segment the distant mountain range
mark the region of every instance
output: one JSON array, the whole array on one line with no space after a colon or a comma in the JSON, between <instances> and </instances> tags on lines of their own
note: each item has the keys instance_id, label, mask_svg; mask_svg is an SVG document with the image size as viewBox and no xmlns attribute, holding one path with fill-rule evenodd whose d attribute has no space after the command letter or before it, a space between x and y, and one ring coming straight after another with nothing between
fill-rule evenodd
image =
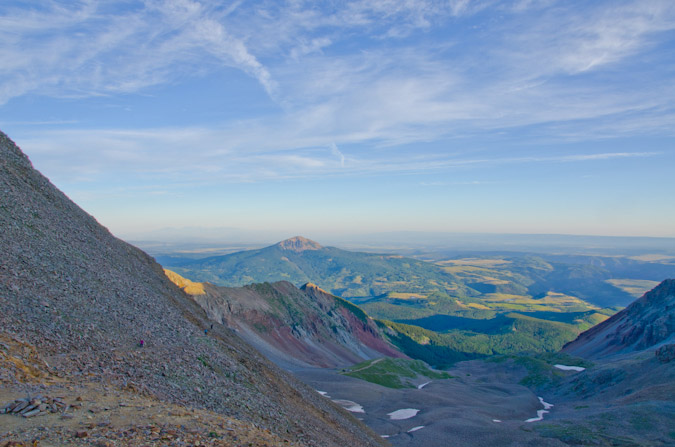
<instances>
[{"instance_id":1,"label":"distant mountain range","mask_svg":"<svg viewBox=\"0 0 675 447\"><path fill-rule=\"evenodd\" d=\"M611 270L625 267L625 261L569 257L549 261L537 256L490 256L451 259L431 262L396 255L353 252L331 247L297 236L265 248L194 260L166 260L172 270L193 281L214 283L220 286L242 287L252 283L275 283L284 281L297 285L311 283L333 295L348 299L376 319L389 340L408 356L421 359L435 366L444 366L460 360L484 356L531 351L555 351L582 332L613 314L617 309L603 309L597 305L617 305L633 301L632 288L643 287L652 282L632 279L613 280ZM655 264L656 276L673 267L665 264ZM217 288L208 286L214 295Z\"/></svg>"},{"instance_id":2,"label":"distant mountain range","mask_svg":"<svg viewBox=\"0 0 675 447\"><path fill-rule=\"evenodd\" d=\"M446 272L440 267L426 262L400 256L346 251L332 247L324 247L316 242L298 236L268 247L197 260L172 262L166 258L165 266L194 281L209 282L217 285L235 287L254 283L284 281L289 281L297 286L311 282L328 291L344 298L380 295L403 288L407 291L421 293L435 289L451 290L464 294L473 293L467 288L462 286L455 276Z\"/></svg>"},{"instance_id":3,"label":"distant mountain range","mask_svg":"<svg viewBox=\"0 0 675 447\"><path fill-rule=\"evenodd\" d=\"M421 298L435 292L441 292L466 302L482 303L481 298L490 294L503 294L539 297L551 292L576 297L598 307L626 306L635 298L630 287L651 281L653 285L662 280L675 275L675 265L667 262L653 262L617 257L559 255L493 254L458 256L431 262L393 254L356 252L323 246L316 242L297 236L268 247L199 259L191 259L161 256L157 260L168 268L191 280L232 287L242 286L256 282L289 281L297 286L311 282L331 293L358 303L373 298L396 298L390 294L402 294Z\"/></svg>"}]
</instances>

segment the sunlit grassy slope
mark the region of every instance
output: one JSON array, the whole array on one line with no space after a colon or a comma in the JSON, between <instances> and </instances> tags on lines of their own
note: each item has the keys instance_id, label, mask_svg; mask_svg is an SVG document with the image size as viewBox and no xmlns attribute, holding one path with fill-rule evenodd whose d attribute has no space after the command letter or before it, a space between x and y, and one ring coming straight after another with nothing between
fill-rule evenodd
<instances>
[{"instance_id":1,"label":"sunlit grassy slope","mask_svg":"<svg viewBox=\"0 0 675 447\"><path fill-rule=\"evenodd\" d=\"M446 372L433 370L426 364L420 360L416 360L385 358L380 358L359 363L344 371L343 374L354 377L391 388L414 388L431 379L438 380L451 378L452 376Z\"/></svg>"}]
</instances>

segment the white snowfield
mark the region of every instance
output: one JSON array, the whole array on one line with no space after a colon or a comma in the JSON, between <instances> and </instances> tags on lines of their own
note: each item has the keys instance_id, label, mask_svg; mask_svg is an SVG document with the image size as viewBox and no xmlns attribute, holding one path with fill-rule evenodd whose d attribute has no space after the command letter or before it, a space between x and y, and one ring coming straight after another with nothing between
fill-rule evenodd
<instances>
[{"instance_id":1,"label":"white snowfield","mask_svg":"<svg viewBox=\"0 0 675 447\"><path fill-rule=\"evenodd\" d=\"M332 401L334 402L341 406L348 411L355 413L365 413L365 412L364 408L360 405L352 401L339 399L336 399Z\"/></svg>"},{"instance_id":2,"label":"white snowfield","mask_svg":"<svg viewBox=\"0 0 675 447\"><path fill-rule=\"evenodd\" d=\"M409 409L401 409L387 414L391 420L402 420L411 418L417 415L420 410L416 409L412 409L408 408Z\"/></svg>"},{"instance_id":3,"label":"white snowfield","mask_svg":"<svg viewBox=\"0 0 675 447\"><path fill-rule=\"evenodd\" d=\"M407 433L411 433L421 429L425 427L426 426L418 426L414 427L407 431Z\"/></svg>"},{"instance_id":4,"label":"white snowfield","mask_svg":"<svg viewBox=\"0 0 675 447\"><path fill-rule=\"evenodd\" d=\"M585 370L587 368L576 366L571 366L559 364L555 364L554 367L562 370L569 371L575 371L580 372Z\"/></svg>"},{"instance_id":5,"label":"white snowfield","mask_svg":"<svg viewBox=\"0 0 675 447\"><path fill-rule=\"evenodd\" d=\"M423 388L430 383L432 382L427 382L422 384L421 384L417 386L417 389L421 389Z\"/></svg>"}]
</instances>

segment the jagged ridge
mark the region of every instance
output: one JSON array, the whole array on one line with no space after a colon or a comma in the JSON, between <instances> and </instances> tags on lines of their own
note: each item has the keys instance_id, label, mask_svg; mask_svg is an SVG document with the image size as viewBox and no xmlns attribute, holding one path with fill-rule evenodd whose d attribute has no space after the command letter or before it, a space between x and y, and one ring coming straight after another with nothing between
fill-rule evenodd
<instances>
[{"instance_id":1,"label":"jagged ridge","mask_svg":"<svg viewBox=\"0 0 675 447\"><path fill-rule=\"evenodd\" d=\"M208 283L195 283L167 270L169 278L186 289L202 290L206 293L194 293L192 298L203 307L211 319L223 323L236 330L248 341L277 362L301 364L323 367L345 366L381 356L406 357L385 340L376 324L358 307L309 283L299 289L288 282L254 284L238 288L219 287Z\"/></svg>"}]
</instances>

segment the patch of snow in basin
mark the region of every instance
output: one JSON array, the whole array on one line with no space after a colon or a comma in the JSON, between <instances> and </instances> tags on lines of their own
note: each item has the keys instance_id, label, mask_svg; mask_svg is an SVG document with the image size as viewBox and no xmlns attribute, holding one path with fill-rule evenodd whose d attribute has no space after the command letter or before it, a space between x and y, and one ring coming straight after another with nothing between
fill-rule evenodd
<instances>
[{"instance_id":1,"label":"patch of snow in basin","mask_svg":"<svg viewBox=\"0 0 675 447\"><path fill-rule=\"evenodd\" d=\"M547 410L554 406L553 404L548 403L544 401L542 397L538 397L538 398L540 402L544 407L545 410Z\"/></svg>"},{"instance_id":2,"label":"patch of snow in basin","mask_svg":"<svg viewBox=\"0 0 675 447\"><path fill-rule=\"evenodd\" d=\"M546 410L538 410L537 413L537 417L525 420L525 422L535 422L543 420L544 413L545 414L550 412Z\"/></svg>"},{"instance_id":3,"label":"patch of snow in basin","mask_svg":"<svg viewBox=\"0 0 675 447\"><path fill-rule=\"evenodd\" d=\"M355 413L365 413L365 411L362 406L352 401L346 400L337 399L332 401L334 402L341 406L348 411Z\"/></svg>"},{"instance_id":4,"label":"patch of snow in basin","mask_svg":"<svg viewBox=\"0 0 675 447\"><path fill-rule=\"evenodd\" d=\"M540 410L537 411L537 417L531 418L526 420L525 422L537 422L543 420L543 415L549 413L549 411L547 411L555 405L548 403L544 401L542 397L538 397L538 398L540 402L544 407L544 409Z\"/></svg>"},{"instance_id":5,"label":"patch of snow in basin","mask_svg":"<svg viewBox=\"0 0 675 447\"><path fill-rule=\"evenodd\" d=\"M571 366L559 364L555 364L554 367L565 371L575 371L580 372L585 370L585 368L583 367L575 366Z\"/></svg>"},{"instance_id":6,"label":"patch of snow in basin","mask_svg":"<svg viewBox=\"0 0 675 447\"><path fill-rule=\"evenodd\" d=\"M414 427L407 431L407 433L415 432L416 431L421 429L425 427L426 426L417 426L415 427Z\"/></svg>"},{"instance_id":7,"label":"patch of snow in basin","mask_svg":"<svg viewBox=\"0 0 675 447\"><path fill-rule=\"evenodd\" d=\"M417 389L421 389L423 388L430 383L432 382L427 382L422 384L421 384L417 386Z\"/></svg>"},{"instance_id":8,"label":"patch of snow in basin","mask_svg":"<svg viewBox=\"0 0 675 447\"><path fill-rule=\"evenodd\" d=\"M408 408L409 409L402 409L386 414L393 420L402 420L411 418L417 415L420 410Z\"/></svg>"},{"instance_id":9,"label":"patch of snow in basin","mask_svg":"<svg viewBox=\"0 0 675 447\"><path fill-rule=\"evenodd\" d=\"M330 397L327 392L323 391L316 390L318 393L325 397Z\"/></svg>"},{"instance_id":10,"label":"patch of snow in basin","mask_svg":"<svg viewBox=\"0 0 675 447\"><path fill-rule=\"evenodd\" d=\"M492 421L496 423L501 423L502 421L498 419L493 419Z\"/></svg>"}]
</instances>

